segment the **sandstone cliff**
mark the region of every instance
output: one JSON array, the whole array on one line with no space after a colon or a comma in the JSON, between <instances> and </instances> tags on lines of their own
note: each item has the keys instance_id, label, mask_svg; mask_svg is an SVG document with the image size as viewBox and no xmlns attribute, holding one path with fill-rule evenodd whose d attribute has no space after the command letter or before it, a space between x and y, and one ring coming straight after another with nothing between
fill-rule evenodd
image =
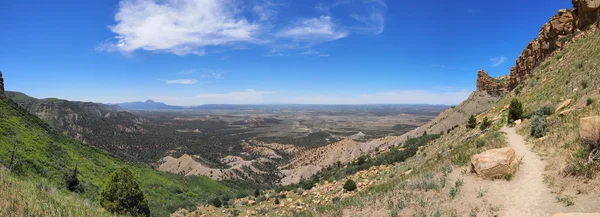
<instances>
[{"instance_id":1,"label":"sandstone cliff","mask_svg":"<svg viewBox=\"0 0 600 217\"><path fill-rule=\"evenodd\" d=\"M585 37L587 33L594 30L598 27L595 23L597 23L600 11L600 0L572 0L573 10L562 9L547 22L542 27L539 32L537 37L529 43L516 61L516 65L510 69L508 88L513 89L530 75L535 67L536 67L555 52L562 49L568 44Z\"/></svg>"},{"instance_id":2,"label":"sandstone cliff","mask_svg":"<svg viewBox=\"0 0 600 217\"><path fill-rule=\"evenodd\" d=\"M482 70L478 71L476 86L477 90L485 91L486 92L492 96L501 96L507 92L508 91L504 81L490 77L484 70Z\"/></svg>"}]
</instances>

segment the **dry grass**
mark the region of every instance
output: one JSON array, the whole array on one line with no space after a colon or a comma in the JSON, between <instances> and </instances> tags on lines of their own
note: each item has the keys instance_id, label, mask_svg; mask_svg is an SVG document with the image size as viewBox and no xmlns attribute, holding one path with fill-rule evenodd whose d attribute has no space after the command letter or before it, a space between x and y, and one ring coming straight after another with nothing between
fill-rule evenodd
<instances>
[{"instance_id":1,"label":"dry grass","mask_svg":"<svg viewBox=\"0 0 600 217\"><path fill-rule=\"evenodd\" d=\"M110 214L92 206L81 198L74 194L62 192L46 184L29 182L12 176L6 171L0 171L0 216L72 216L76 217L81 216L111 216Z\"/></svg>"}]
</instances>

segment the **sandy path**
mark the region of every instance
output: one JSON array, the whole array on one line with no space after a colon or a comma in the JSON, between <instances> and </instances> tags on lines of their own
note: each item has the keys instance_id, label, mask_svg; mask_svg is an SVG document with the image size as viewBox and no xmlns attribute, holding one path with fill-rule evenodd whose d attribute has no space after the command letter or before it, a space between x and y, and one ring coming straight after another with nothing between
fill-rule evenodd
<instances>
[{"instance_id":1,"label":"sandy path","mask_svg":"<svg viewBox=\"0 0 600 217\"><path fill-rule=\"evenodd\" d=\"M554 196L543 182L545 163L539 156L531 151L523 137L517 134L515 129L505 127L501 130L506 133L506 138L508 143L515 151L516 155L520 158L522 157L522 162L517 173L511 181L503 181L489 187L488 193L490 197L489 202L499 204L501 208L500 216L550 216L557 211L551 208L557 208L563 205L557 203Z\"/></svg>"},{"instance_id":2,"label":"sandy path","mask_svg":"<svg viewBox=\"0 0 600 217\"><path fill-rule=\"evenodd\" d=\"M556 201L555 197L543 181L544 179L545 162L536 154L531 151L529 146L522 136L518 135L515 129L505 127L501 129L506 135L506 139L510 147L514 149L518 158L522 157L522 161L518 171L512 180L508 181L504 180L497 180L493 181L481 179L471 175L465 176L465 187L473 189L479 188L488 189L484 197L488 203L499 208L499 216L538 216L542 217L549 216L560 212L587 211L598 210L598 200L590 198L580 198L574 206L566 207L563 204ZM469 199L475 197L476 191L464 189L472 195L467 196Z\"/></svg>"}]
</instances>

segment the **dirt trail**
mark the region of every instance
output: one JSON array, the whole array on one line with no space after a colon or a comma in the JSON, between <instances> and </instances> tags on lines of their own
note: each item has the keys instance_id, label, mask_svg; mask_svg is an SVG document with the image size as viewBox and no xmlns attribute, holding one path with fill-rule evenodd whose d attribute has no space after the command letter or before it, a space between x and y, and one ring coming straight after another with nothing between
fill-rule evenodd
<instances>
[{"instance_id":1,"label":"dirt trail","mask_svg":"<svg viewBox=\"0 0 600 217\"><path fill-rule=\"evenodd\" d=\"M516 133L516 129L504 127L502 131L506 133L506 138L509 145L515 150L516 154L522 161L518 171L512 180L508 181L504 180L497 180L493 181L481 179L471 175L465 176L465 187L470 189L465 189L465 193L469 192L470 196L464 195L471 198L475 197L476 191L471 189L487 189L484 199L490 204L499 208L499 216L551 216L554 214L562 212L585 211L590 211L597 208L597 200L591 204L588 198L578 202L573 206L566 207L561 203L557 203L555 197L543 181L544 179L544 172L546 164L537 154L533 153L524 138Z\"/></svg>"},{"instance_id":2,"label":"dirt trail","mask_svg":"<svg viewBox=\"0 0 600 217\"><path fill-rule=\"evenodd\" d=\"M523 160L516 175L511 181L505 181L498 185L490 186L488 191L491 204L496 200L501 207L500 216L550 216L558 210L552 210L563 205L557 203L554 196L543 182L544 176L545 162L536 154L531 151L523 137L517 134L515 129L505 127L501 130L506 133L506 138L509 145L514 149L517 156Z\"/></svg>"}]
</instances>

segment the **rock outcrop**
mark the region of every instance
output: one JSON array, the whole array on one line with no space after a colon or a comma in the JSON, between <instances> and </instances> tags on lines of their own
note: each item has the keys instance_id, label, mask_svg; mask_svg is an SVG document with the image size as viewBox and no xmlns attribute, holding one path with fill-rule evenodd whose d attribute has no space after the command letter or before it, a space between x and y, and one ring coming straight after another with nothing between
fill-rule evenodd
<instances>
[{"instance_id":1,"label":"rock outcrop","mask_svg":"<svg viewBox=\"0 0 600 217\"><path fill-rule=\"evenodd\" d=\"M515 151L509 147L505 147L507 148L491 149L471 157L471 163L472 171L476 173L478 176L486 178L499 178L509 176L513 174L516 170L519 164L518 160L516 158Z\"/></svg>"},{"instance_id":2,"label":"rock outcrop","mask_svg":"<svg viewBox=\"0 0 600 217\"><path fill-rule=\"evenodd\" d=\"M2 72L0 72L0 94L4 93L5 89L4 88L4 80L2 76Z\"/></svg>"},{"instance_id":3,"label":"rock outcrop","mask_svg":"<svg viewBox=\"0 0 600 217\"><path fill-rule=\"evenodd\" d=\"M598 148L599 145L600 147L600 116L592 116L588 117L585 117L580 119L580 134L581 140L585 143L589 145L593 148Z\"/></svg>"},{"instance_id":4,"label":"rock outcrop","mask_svg":"<svg viewBox=\"0 0 600 217\"><path fill-rule=\"evenodd\" d=\"M598 21L600 10L600 0L572 0L573 10L562 9L547 22L542 27L539 32L537 37L529 43L516 61L516 65L510 69L508 88L513 89L530 75L534 69L548 57L552 55L555 51L560 50L568 44L586 36L585 31L591 28L596 29L597 25L591 25Z\"/></svg>"},{"instance_id":5,"label":"rock outcrop","mask_svg":"<svg viewBox=\"0 0 600 217\"><path fill-rule=\"evenodd\" d=\"M574 8L573 12L576 14L578 18L575 23L578 29L583 29L597 21L599 16L600 10L599 11L600 5L600 0L571 0Z\"/></svg>"},{"instance_id":6,"label":"rock outcrop","mask_svg":"<svg viewBox=\"0 0 600 217\"><path fill-rule=\"evenodd\" d=\"M478 73L477 81L476 86L478 90L481 90L486 92L492 96L501 96L507 92L507 89L506 85L499 80L491 77L483 70L479 70Z\"/></svg>"}]
</instances>

